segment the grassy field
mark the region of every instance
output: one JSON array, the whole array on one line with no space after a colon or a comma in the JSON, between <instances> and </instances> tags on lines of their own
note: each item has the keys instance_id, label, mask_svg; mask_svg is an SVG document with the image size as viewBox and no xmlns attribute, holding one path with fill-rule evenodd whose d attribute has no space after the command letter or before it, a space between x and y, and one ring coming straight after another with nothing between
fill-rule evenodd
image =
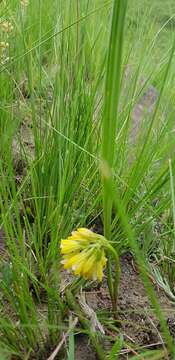
<instances>
[{"instance_id":1,"label":"grassy field","mask_svg":"<svg viewBox=\"0 0 175 360\"><path fill-rule=\"evenodd\" d=\"M122 355L122 349L128 348L133 359L175 359L175 348L165 315L158 300L157 285L171 302L175 302L175 201L174 182L175 162L174 139L175 37L175 0L109 0L1 0L0 5L0 246L1 254L0 273L0 360L21 359L57 359L80 360L76 354L77 333L87 335L98 359L128 359L128 355ZM116 308L120 283L120 261L129 251L132 261L140 275L152 308L159 325L159 336L162 341L159 347L139 347L128 339L118 325L121 307ZM77 228L86 228L95 232L83 235L88 249L80 249L81 270L76 274L83 275L81 257L89 251L89 245L97 252L91 271L87 271L85 276L73 276L64 271L62 263L61 239L65 239ZM100 278L103 255L108 259L101 288L108 289L111 306L103 317L85 304L83 308L77 299L89 288L97 294L100 285L92 277ZM97 315L97 323L93 328L91 319ZM108 343L108 350L102 346L106 339ZM99 237L93 233L104 235ZM102 325L105 331L100 331Z\"/></svg>"}]
</instances>

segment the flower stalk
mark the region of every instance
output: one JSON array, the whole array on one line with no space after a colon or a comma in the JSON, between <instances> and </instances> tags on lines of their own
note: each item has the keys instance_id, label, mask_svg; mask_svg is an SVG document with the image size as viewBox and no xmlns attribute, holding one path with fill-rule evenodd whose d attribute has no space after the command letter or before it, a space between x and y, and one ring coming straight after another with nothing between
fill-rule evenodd
<instances>
[{"instance_id":1,"label":"flower stalk","mask_svg":"<svg viewBox=\"0 0 175 360\"><path fill-rule=\"evenodd\" d=\"M119 257L117 252L109 242L108 243L108 250L109 252L112 256L114 260L115 266L115 274L113 279L112 275L111 266L110 268L110 272L111 270L110 276L107 278L111 281L112 285L112 292L110 292L111 301L114 314L115 318L117 315L117 305L118 291L119 287L121 270L120 267L120 262ZM108 287L109 289L109 285L108 283Z\"/></svg>"},{"instance_id":2,"label":"flower stalk","mask_svg":"<svg viewBox=\"0 0 175 360\"><path fill-rule=\"evenodd\" d=\"M104 229L104 236L111 242L111 231L112 211L114 199L109 185L113 177L112 171L117 162L116 153L117 155L116 140L116 134L119 127L119 118L118 114L121 91L122 60L124 33L124 28L127 5L127 0L119 0L117 1L113 1L113 7L111 27L109 43L105 88L104 101L104 110L102 124L102 138L101 161L100 167L102 178L103 211ZM111 256L108 257L107 272L108 286L111 298L114 306L116 294L119 280L118 277L113 282L112 273L112 262Z\"/></svg>"}]
</instances>

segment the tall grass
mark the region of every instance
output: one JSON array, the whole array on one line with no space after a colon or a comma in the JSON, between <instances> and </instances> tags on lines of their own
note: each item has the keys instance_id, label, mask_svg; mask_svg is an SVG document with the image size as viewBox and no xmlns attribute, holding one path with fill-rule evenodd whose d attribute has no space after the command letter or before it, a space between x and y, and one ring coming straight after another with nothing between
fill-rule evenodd
<instances>
[{"instance_id":1,"label":"tall grass","mask_svg":"<svg viewBox=\"0 0 175 360\"><path fill-rule=\"evenodd\" d=\"M59 249L60 239L67 236L77 226L84 225L93 227L102 222L105 236L112 241L119 255L130 247L136 257L147 290L161 323L170 352L174 355L173 345L155 295L147 277L147 272L152 270L149 257L159 260L163 254L173 260L174 229L173 225L174 207L173 112L172 89L173 79L173 50L164 44L164 49L156 45L163 39L168 37L164 27L152 23L153 7L146 6L144 15L139 5L134 7L129 1L127 14L125 1L51 1L31 1L27 4L13 0L0 3L0 14L2 21L10 21L14 29L9 33L3 31L0 24L0 41L9 42L9 47L1 51L0 78L1 85L0 90L0 229L5 246L1 261L0 304L0 346L3 357L24 359L45 358L51 354L62 337L63 331L70 328L64 298L65 281L61 269ZM141 130L137 137L131 138L134 108L152 82L157 85L159 95L154 110L149 112L144 108L138 126ZM171 265L164 261L161 267L156 267L155 275L160 284L165 275L169 285L168 294L173 293ZM68 330L69 338L69 358L74 358L74 334ZM155 240L154 225L161 220L163 232ZM120 338L111 352L111 359L114 352L122 347ZM111 9L113 9L111 36L109 31L111 19ZM99 162L103 180L102 185L99 172ZM167 232L171 244L167 247ZM114 291L115 284L111 284L111 292ZM94 344L98 347L97 340L93 337ZM158 51L160 61L155 60Z\"/></svg>"}]
</instances>

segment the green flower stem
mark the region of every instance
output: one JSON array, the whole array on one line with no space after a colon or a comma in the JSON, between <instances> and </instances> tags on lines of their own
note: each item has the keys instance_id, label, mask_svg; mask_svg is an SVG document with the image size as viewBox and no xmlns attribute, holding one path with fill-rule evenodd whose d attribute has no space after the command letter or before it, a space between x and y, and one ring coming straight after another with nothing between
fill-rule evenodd
<instances>
[{"instance_id":1,"label":"green flower stem","mask_svg":"<svg viewBox=\"0 0 175 360\"><path fill-rule=\"evenodd\" d=\"M108 255L107 268L107 280L108 288L112 303L112 307L114 308L114 301L115 303L113 295L114 293L113 281L112 276L111 259L111 253L112 252L108 251Z\"/></svg>"},{"instance_id":2,"label":"green flower stem","mask_svg":"<svg viewBox=\"0 0 175 360\"><path fill-rule=\"evenodd\" d=\"M112 282L112 292L110 291L112 306L115 316L117 313L117 305L118 291L120 279L120 275L121 273L119 257L117 252L109 242L108 243L107 241L106 246L108 250L112 255L114 259L115 263L115 267L116 269L114 278L112 281L112 277L111 266L110 269L110 274L108 279ZM109 283L108 286L109 288Z\"/></svg>"},{"instance_id":3,"label":"green flower stem","mask_svg":"<svg viewBox=\"0 0 175 360\"><path fill-rule=\"evenodd\" d=\"M93 346L96 350L98 357L99 360L103 360L105 359L105 355L103 350L98 340L96 333L95 333L92 331L90 321L85 318L81 310L79 305L77 303L74 296L73 295L70 290L66 290L65 294L69 308L73 310L75 312L79 319L81 324L87 331Z\"/></svg>"}]
</instances>

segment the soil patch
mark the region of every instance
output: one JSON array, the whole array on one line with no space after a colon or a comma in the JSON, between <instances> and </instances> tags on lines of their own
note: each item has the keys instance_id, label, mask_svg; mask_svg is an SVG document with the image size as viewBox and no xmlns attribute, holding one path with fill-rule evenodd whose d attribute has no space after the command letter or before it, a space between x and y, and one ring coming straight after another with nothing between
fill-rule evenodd
<instances>
[{"instance_id":1,"label":"soil patch","mask_svg":"<svg viewBox=\"0 0 175 360\"><path fill-rule=\"evenodd\" d=\"M163 339L160 333L160 327L158 319L155 316L144 287L133 261L131 254L127 254L121 258L121 267L122 271L121 278L118 305L119 312L118 317L119 324L118 327L118 332L123 335L126 347L122 351L119 359L128 359L128 354L133 355L140 347L152 349L163 346ZM85 294L87 303L97 314L106 311L112 319L112 315L111 304L105 279L100 289L94 289L91 291L86 291ZM76 360L91 360L98 359L94 351L90 346L88 339L82 335L76 337ZM162 290L156 287L156 292L163 311L171 332L175 324L175 308L166 296ZM106 336L110 336L115 340L117 336L117 333L112 331L108 326L104 326L105 334ZM107 341L104 347L110 347L111 345L109 341Z\"/></svg>"}]
</instances>

